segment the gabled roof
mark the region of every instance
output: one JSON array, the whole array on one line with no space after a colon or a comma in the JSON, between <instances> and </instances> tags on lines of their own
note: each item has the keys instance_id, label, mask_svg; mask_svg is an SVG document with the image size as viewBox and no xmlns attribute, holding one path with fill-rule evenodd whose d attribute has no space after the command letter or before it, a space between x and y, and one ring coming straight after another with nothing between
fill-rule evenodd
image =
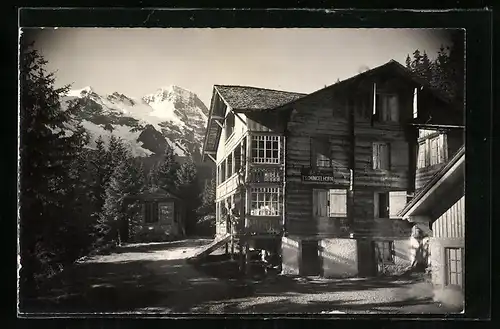
<instances>
[{"instance_id":1,"label":"gabled roof","mask_svg":"<svg viewBox=\"0 0 500 329\"><path fill-rule=\"evenodd\" d=\"M419 77L406 68L398 62L393 59L384 64L351 77L316 91L303 97L291 101L291 102L284 104L280 106L282 108L286 106L290 105L300 100L305 100L309 97L316 94L321 92L327 89L334 88L347 85L361 79L377 75L387 70L392 70L392 72L396 73L410 80L417 85L424 87L429 90L437 98L446 103L451 103L452 101L440 91L431 86L427 81Z\"/></svg>"},{"instance_id":2,"label":"gabled roof","mask_svg":"<svg viewBox=\"0 0 500 329\"><path fill-rule=\"evenodd\" d=\"M435 198L434 192L436 192L441 184L448 179L451 179L453 173L457 173L456 177L461 177L464 175L463 166L465 159L465 146L463 145L456 153L449 162L440 169L418 193L397 215L404 218L412 215L419 210L418 207L428 200L435 202L440 202L439 198Z\"/></svg>"},{"instance_id":3,"label":"gabled roof","mask_svg":"<svg viewBox=\"0 0 500 329\"><path fill-rule=\"evenodd\" d=\"M218 140L221 134L221 128L217 123L213 122L216 115L219 119L225 115L222 113L214 113L216 106L214 103L215 98L219 97L235 112L241 112L245 113L257 111L273 109L297 99L305 96L307 94L254 87L250 86L222 85L214 85L213 90L209 113L207 128L205 135L202 153L202 160L204 159L207 152L215 152L217 148Z\"/></svg>"},{"instance_id":4,"label":"gabled roof","mask_svg":"<svg viewBox=\"0 0 500 329\"><path fill-rule=\"evenodd\" d=\"M260 88L249 86L221 85L215 85L214 88L225 102L230 106L233 111L243 112L247 111L264 110L276 108L287 103L294 101L307 95L303 93L290 92L270 89Z\"/></svg>"},{"instance_id":5,"label":"gabled roof","mask_svg":"<svg viewBox=\"0 0 500 329\"><path fill-rule=\"evenodd\" d=\"M180 200L180 198L173 193L157 187L151 187L140 193L136 195L131 195L126 198L131 199L138 199L142 200L147 199L153 199L157 198L166 199L176 199Z\"/></svg>"}]
</instances>

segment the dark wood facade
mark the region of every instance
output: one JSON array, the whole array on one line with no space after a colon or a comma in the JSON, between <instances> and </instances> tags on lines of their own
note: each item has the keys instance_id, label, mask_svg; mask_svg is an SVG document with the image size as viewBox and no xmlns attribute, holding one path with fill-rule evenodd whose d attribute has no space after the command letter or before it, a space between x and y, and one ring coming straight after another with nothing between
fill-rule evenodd
<instances>
[{"instance_id":1,"label":"dark wood facade","mask_svg":"<svg viewBox=\"0 0 500 329\"><path fill-rule=\"evenodd\" d=\"M207 136L221 136L217 147L210 150L218 166L217 229L219 235L227 233L229 225L226 214L232 205L238 209L243 223L237 234L244 236L275 236L296 237L304 241L338 238L358 240L358 261L374 254L373 240L380 239L392 240L407 239L411 233L411 225L397 215L432 170L424 168L417 170L420 128L414 124L430 122L440 123L448 115L458 116L448 103L430 89L424 87L396 63L391 62L383 66L310 94L272 108L241 110L225 100L226 96L213 93L219 108L213 110L219 119L218 126L222 129L230 112L235 114L240 125L231 130L236 132L228 138L213 129ZM256 150L255 138L265 138L266 151L271 138L276 138L279 146L279 158L274 163L263 163L254 157L260 150ZM254 191L262 188L273 189L277 195L263 197L277 200L273 214L255 211L255 204L260 202ZM454 130L448 133L447 154L460 145L461 133ZM368 262L358 268L366 267L365 273L371 273L374 268Z\"/></svg>"}]
</instances>

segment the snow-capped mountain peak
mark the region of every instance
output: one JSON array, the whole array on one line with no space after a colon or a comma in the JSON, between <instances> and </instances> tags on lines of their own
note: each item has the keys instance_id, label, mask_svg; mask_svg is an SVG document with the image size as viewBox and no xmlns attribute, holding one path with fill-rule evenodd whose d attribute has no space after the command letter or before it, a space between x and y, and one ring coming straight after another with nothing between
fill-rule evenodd
<instances>
[{"instance_id":1,"label":"snow-capped mountain peak","mask_svg":"<svg viewBox=\"0 0 500 329\"><path fill-rule=\"evenodd\" d=\"M195 93L178 86L172 85L160 88L153 93L140 98L129 97L119 92L103 95L97 94L90 86L80 89L71 90L65 100L80 98L83 105L82 112L77 114L79 120L92 136L91 140L95 141L99 136L108 137L112 134L128 141L133 152L137 156L145 156L163 151L166 145L170 145L176 154L182 156L200 154L206 127L208 110ZM163 140L158 136L163 136Z\"/></svg>"},{"instance_id":2,"label":"snow-capped mountain peak","mask_svg":"<svg viewBox=\"0 0 500 329\"><path fill-rule=\"evenodd\" d=\"M79 89L70 90L68 93L68 96L73 97L77 97L84 96L88 94L90 94L94 92L93 88L90 86L86 86L86 87Z\"/></svg>"}]
</instances>

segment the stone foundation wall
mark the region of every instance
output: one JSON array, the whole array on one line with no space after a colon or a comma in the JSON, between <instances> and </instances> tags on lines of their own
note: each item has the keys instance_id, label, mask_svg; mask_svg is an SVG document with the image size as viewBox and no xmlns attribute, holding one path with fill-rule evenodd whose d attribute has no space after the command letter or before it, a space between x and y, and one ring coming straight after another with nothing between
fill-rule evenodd
<instances>
[{"instance_id":1,"label":"stone foundation wall","mask_svg":"<svg viewBox=\"0 0 500 329\"><path fill-rule=\"evenodd\" d=\"M322 263L322 271L324 277L352 277L358 275L357 260L357 247L356 240L352 239L324 239L319 241L320 250L319 250Z\"/></svg>"},{"instance_id":2,"label":"stone foundation wall","mask_svg":"<svg viewBox=\"0 0 500 329\"><path fill-rule=\"evenodd\" d=\"M295 275L299 275L301 255L301 240L296 237L283 237L281 246L282 258L282 273L285 274Z\"/></svg>"}]
</instances>

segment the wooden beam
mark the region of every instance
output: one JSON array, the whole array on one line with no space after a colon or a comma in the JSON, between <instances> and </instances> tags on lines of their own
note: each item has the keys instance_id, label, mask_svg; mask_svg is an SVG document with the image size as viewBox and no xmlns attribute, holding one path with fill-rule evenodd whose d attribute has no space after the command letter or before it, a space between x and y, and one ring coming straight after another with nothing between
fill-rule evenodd
<instances>
[{"instance_id":1,"label":"wooden beam","mask_svg":"<svg viewBox=\"0 0 500 329\"><path fill-rule=\"evenodd\" d=\"M216 120L218 119L214 120L222 129L224 128L222 123L218 120Z\"/></svg>"},{"instance_id":2,"label":"wooden beam","mask_svg":"<svg viewBox=\"0 0 500 329\"><path fill-rule=\"evenodd\" d=\"M213 115L212 114L211 119L218 120L224 120L224 117L219 115Z\"/></svg>"},{"instance_id":3,"label":"wooden beam","mask_svg":"<svg viewBox=\"0 0 500 329\"><path fill-rule=\"evenodd\" d=\"M247 126L247 123L242 119L244 118L241 118L239 114L233 111L234 115L246 126Z\"/></svg>"},{"instance_id":4,"label":"wooden beam","mask_svg":"<svg viewBox=\"0 0 500 329\"><path fill-rule=\"evenodd\" d=\"M209 153L206 153L207 156L215 163L216 163L216 159Z\"/></svg>"}]
</instances>

